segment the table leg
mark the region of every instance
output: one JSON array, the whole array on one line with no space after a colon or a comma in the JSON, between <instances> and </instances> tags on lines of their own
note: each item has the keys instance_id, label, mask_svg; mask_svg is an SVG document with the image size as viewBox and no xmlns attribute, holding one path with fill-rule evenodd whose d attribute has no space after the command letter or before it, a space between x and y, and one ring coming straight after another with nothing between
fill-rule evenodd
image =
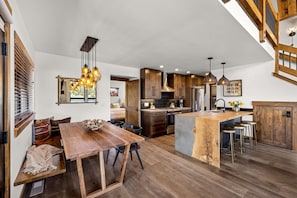
<instances>
[{"instance_id":1,"label":"table leg","mask_svg":"<svg viewBox=\"0 0 297 198\"><path fill-rule=\"evenodd\" d=\"M86 191L84 179L83 169L82 164L82 160L81 158L77 158L76 161L77 169L79 180L81 195L82 198L85 198L86 196Z\"/></svg>"},{"instance_id":2,"label":"table leg","mask_svg":"<svg viewBox=\"0 0 297 198\"><path fill-rule=\"evenodd\" d=\"M101 175L101 186L102 190L105 190L106 188L106 184L105 169L104 160L103 151L100 151L99 154L100 171Z\"/></svg>"},{"instance_id":3,"label":"table leg","mask_svg":"<svg viewBox=\"0 0 297 198\"><path fill-rule=\"evenodd\" d=\"M123 183L125 172L128 158L131 144L129 144L125 146L125 149L123 159L121 170L120 176L119 179L119 183Z\"/></svg>"}]
</instances>

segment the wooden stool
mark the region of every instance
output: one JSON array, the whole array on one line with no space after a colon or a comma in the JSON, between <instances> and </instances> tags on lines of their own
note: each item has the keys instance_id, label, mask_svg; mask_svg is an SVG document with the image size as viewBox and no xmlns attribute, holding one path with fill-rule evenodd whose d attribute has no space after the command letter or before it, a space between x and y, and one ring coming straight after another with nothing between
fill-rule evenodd
<instances>
[{"instance_id":1,"label":"wooden stool","mask_svg":"<svg viewBox=\"0 0 297 198\"><path fill-rule=\"evenodd\" d=\"M254 121L242 121L242 123L247 123L251 125L252 127L253 134L255 139L255 143L257 144L257 135L256 126L256 122Z\"/></svg>"},{"instance_id":2,"label":"wooden stool","mask_svg":"<svg viewBox=\"0 0 297 198\"><path fill-rule=\"evenodd\" d=\"M230 140L229 139L229 143L231 146L231 151L232 163L234 163L235 152L234 149L234 143L233 136L235 133L236 132L235 129L229 128L231 129L229 129L226 128L222 130L224 134L225 133L229 134Z\"/></svg>"},{"instance_id":3,"label":"wooden stool","mask_svg":"<svg viewBox=\"0 0 297 198\"><path fill-rule=\"evenodd\" d=\"M248 123L245 123L241 122L240 125L245 127L243 136L249 137L250 142L250 146L252 149L253 145L253 138L252 125Z\"/></svg>"},{"instance_id":4,"label":"wooden stool","mask_svg":"<svg viewBox=\"0 0 297 198\"><path fill-rule=\"evenodd\" d=\"M238 129L240 133L240 149L242 155L243 153L243 138L244 128L245 130L244 126L238 125L234 125L233 127L235 130Z\"/></svg>"}]
</instances>

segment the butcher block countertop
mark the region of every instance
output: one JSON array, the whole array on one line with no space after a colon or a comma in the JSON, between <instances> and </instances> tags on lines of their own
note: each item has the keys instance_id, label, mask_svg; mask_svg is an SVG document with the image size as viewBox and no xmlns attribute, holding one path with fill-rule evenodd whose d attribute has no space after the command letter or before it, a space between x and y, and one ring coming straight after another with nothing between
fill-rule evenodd
<instances>
[{"instance_id":1,"label":"butcher block countertop","mask_svg":"<svg viewBox=\"0 0 297 198\"><path fill-rule=\"evenodd\" d=\"M254 112L245 111L241 111L237 112L233 111L224 111L226 112L218 111L203 111L201 112L193 112L179 115L179 116L192 117L198 118L198 117L202 119L209 119L219 121L221 122L233 119L244 116L249 115L250 115Z\"/></svg>"},{"instance_id":2,"label":"butcher block countertop","mask_svg":"<svg viewBox=\"0 0 297 198\"><path fill-rule=\"evenodd\" d=\"M196 158L202 161L219 168L220 166L220 123L226 121L231 120L242 117L248 115L250 115L254 112L250 111L241 111L237 112L233 111L228 111L224 112L220 111L204 111L200 112L195 112L176 115L183 118L195 119L195 126L193 130L194 134L194 141L192 151L192 157Z\"/></svg>"}]
</instances>

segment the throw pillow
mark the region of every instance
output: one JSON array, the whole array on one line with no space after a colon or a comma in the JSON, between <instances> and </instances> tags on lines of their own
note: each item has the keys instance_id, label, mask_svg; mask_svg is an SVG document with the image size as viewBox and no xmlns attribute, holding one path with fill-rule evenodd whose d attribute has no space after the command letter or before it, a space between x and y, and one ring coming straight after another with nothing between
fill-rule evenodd
<instances>
[{"instance_id":1,"label":"throw pillow","mask_svg":"<svg viewBox=\"0 0 297 198\"><path fill-rule=\"evenodd\" d=\"M48 139L49 137L50 139L51 134L50 125L48 124L43 124L45 125L37 126L34 127L35 132L34 136L35 134L35 140L44 141Z\"/></svg>"},{"instance_id":2,"label":"throw pillow","mask_svg":"<svg viewBox=\"0 0 297 198\"><path fill-rule=\"evenodd\" d=\"M59 120L50 120L50 124L53 126L57 126L61 123L70 123L71 119L71 117L69 117Z\"/></svg>"}]
</instances>

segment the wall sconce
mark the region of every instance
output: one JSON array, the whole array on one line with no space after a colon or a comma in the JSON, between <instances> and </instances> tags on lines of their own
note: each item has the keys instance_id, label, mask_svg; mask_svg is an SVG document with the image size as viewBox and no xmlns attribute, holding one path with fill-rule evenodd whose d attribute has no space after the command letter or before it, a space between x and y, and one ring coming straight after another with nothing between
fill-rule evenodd
<instances>
[{"instance_id":1,"label":"wall sconce","mask_svg":"<svg viewBox=\"0 0 297 198\"><path fill-rule=\"evenodd\" d=\"M292 27L287 30L288 34L292 39L291 47L292 46L294 46L293 38L296 34L296 31L297 27Z\"/></svg>"}]
</instances>

